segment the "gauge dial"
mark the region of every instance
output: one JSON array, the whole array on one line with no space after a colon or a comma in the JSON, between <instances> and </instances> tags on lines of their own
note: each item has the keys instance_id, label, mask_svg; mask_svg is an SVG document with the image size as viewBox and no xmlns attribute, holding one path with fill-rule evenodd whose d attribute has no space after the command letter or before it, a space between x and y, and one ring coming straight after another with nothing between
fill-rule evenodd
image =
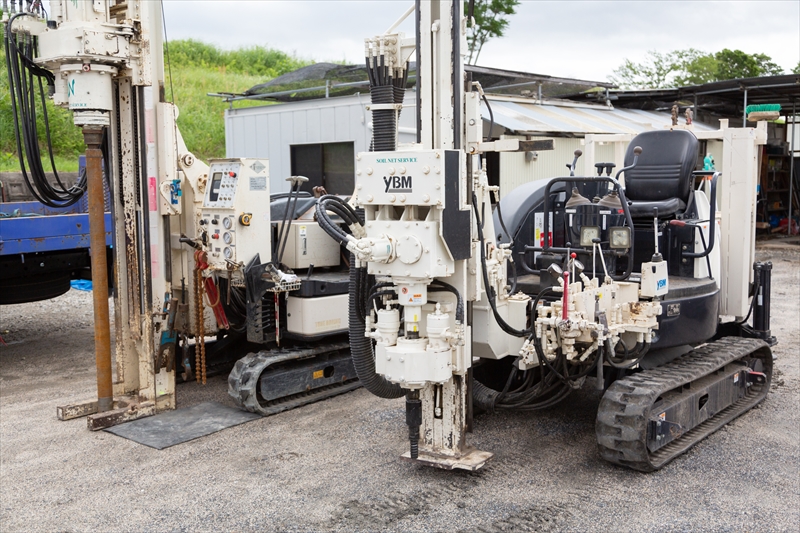
<instances>
[{"instance_id":1,"label":"gauge dial","mask_svg":"<svg viewBox=\"0 0 800 533\"><path fill-rule=\"evenodd\" d=\"M230 233L226 232L223 235L223 240L225 244L231 244L232 240L232 236ZM227 220L229 219L224 219Z\"/></svg>"},{"instance_id":2,"label":"gauge dial","mask_svg":"<svg viewBox=\"0 0 800 533\"><path fill-rule=\"evenodd\" d=\"M232 225L232 221L231 218L227 217L226 216L223 220L223 225L225 229L231 229Z\"/></svg>"},{"instance_id":3,"label":"gauge dial","mask_svg":"<svg viewBox=\"0 0 800 533\"><path fill-rule=\"evenodd\" d=\"M232 249L229 247L225 247L223 251L224 257L227 259L231 259L233 254Z\"/></svg>"}]
</instances>

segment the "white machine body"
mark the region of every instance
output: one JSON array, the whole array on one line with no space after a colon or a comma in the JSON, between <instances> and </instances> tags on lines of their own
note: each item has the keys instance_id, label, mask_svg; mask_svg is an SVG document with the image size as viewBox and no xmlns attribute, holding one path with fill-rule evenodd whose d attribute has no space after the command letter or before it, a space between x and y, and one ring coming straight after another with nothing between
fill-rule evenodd
<instances>
[{"instance_id":1,"label":"white machine body","mask_svg":"<svg viewBox=\"0 0 800 533\"><path fill-rule=\"evenodd\" d=\"M433 278L451 276L455 270L454 262L442 237L442 214L445 204L445 175L443 149L408 152L367 152L357 154L356 191L359 205L366 210L365 226L367 238L361 241L370 274L431 281Z\"/></svg>"},{"instance_id":2,"label":"white machine body","mask_svg":"<svg viewBox=\"0 0 800 533\"><path fill-rule=\"evenodd\" d=\"M374 332L369 327L366 334L376 339L376 371L387 379L410 389L420 389L428 383L444 383L455 374L465 374L471 363L465 344L464 324L457 323L455 314L456 298L447 292L436 291L434 301L429 301L430 285L435 278L448 278L456 272L455 261L444 238L442 215L446 203L444 150L417 150L405 152L375 152L359 153L357 157L356 192L358 205L365 210L365 235L351 246L359 259L367 262L368 272L381 278L391 277L397 297L390 302L403 306L405 335L398 336L399 320L397 310L379 309ZM464 155L457 160L458 169L447 169L460 175L464 172Z\"/></svg>"},{"instance_id":3,"label":"white machine body","mask_svg":"<svg viewBox=\"0 0 800 533\"><path fill-rule=\"evenodd\" d=\"M658 262L652 262L642 263L641 270L641 284L640 293L642 297L649 298L664 296L669 292L668 271L668 265L666 261L660 261Z\"/></svg>"},{"instance_id":4,"label":"white machine body","mask_svg":"<svg viewBox=\"0 0 800 533\"><path fill-rule=\"evenodd\" d=\"M264 261L271 257L271 233L269 179L268 160L236 158L232 159L213 160L210 165L209 178L198 222L197 235L207 234L208 262L212 270L228 270L230 266L246 264L258 253Z\"/></svg>"},{"instance_id":5,"label":"white machine body","mask_svg":"<svg viewBox=\"0 0 800 533\"><path fill-rule=\"evenodd\" d=\"M292 333L309 337L346 331L348 322L348 309L347 294L312 298L302 298L288 295L287 302L287 330Z\"/></svg>"},{"instance_id":6,"label":"white machine body","mask_svg":"<svg viewBox=\"0 0 800 533\"><path fill-rule=\"evenodd\" d=\"M294 269L303 269L308 268L312 265L316 267L334 267L340 264L341 249L338 243L331 239L316 222L309 220L296 220L291 222L288 231L289 232L282 261L288 267Z\"/></svg>"}]
</instances>

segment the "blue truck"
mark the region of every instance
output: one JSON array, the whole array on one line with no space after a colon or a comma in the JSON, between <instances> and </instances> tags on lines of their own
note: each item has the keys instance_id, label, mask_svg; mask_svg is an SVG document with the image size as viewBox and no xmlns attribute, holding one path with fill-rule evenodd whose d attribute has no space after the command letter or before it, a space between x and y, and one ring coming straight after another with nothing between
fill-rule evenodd
<instances>
[{"instance_id":1,"label":"blue truck","mask_svg":"<svg viewBox=\"0 0 800 533\"><path fill-rule=\"evenodd\" d=\"M87 202L85 197L72 206L64 208L51 208L35 201L0 201L0 305L22 303L48 299L61 295L69 290L71 279L91 279L89 221ZM108 265L113 265L111 258L113 238L112 215L106 211L105 218L106 246L105 253L109 254ZM4 189L8 190L10 184L6 181ZM109 271L109 281L114 278Z\"/></svg>"}]
</instances>

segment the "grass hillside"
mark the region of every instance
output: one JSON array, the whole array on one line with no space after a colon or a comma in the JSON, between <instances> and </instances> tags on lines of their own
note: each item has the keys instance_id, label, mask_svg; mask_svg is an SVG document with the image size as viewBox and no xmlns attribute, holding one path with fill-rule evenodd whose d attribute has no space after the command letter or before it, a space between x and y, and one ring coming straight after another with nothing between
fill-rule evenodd
<instances>
[{"instance_id":1,"label":"grass hillside","mask_svg":"<svg viewBox=\"0 0 800 533\"><path fill-rule=\"evenodd\" d=\"M165 67L165 92L167 100L173 100L171 88L174 92L174 100L180 111L178 124L188 148L201 160L225 156L224 111L228 105L222 99L205 96L210 92L241 92L253 86L311 63L277 50L256 46L227 51L195 40L182 40L169 42L169 58L171 62L172 84L169 79L170 69ZM47 105L57 169L65 171L77 171L77 156L83 152L82 133L73 125L71 113L64 109L54 107L48 99ZM17 158L7 74L5 70L5 56L0 46L0 63L3 67L0 77L0 171L20 170ZM252 102L240 102L234 106L260 105ZM39 116L39 131L44 134L43 120ZM165 49L165 65L167 60Z\"/></svg>"}]
</instances>

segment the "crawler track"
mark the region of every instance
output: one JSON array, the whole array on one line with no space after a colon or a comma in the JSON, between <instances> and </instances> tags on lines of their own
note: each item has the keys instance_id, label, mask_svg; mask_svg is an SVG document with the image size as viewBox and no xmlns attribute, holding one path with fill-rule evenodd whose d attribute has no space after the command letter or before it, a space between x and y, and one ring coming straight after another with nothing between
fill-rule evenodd
<instances>
[{"instance_id":1,"label":"crawler track","mask_svg":"<svg viewBox=\"0 0 800 533\"><path fill-rule=\"evenodd\" d=\"M348 348L350 344L342 342L305 348L291 348L274 351L264 351L252 353L237 361L228 378L229 394L241 409L267 416L315 402L351 391L362 386L356 378L338 383L328 385L269 401L265 401L259 398L258 388L261 375L273 365L286 362L312 358L316 356Z\"/></svg>"},{"instance_id":2,"label":"crawler track","mask_svg":"<svg viewBox=\"0 0 800 533\"><path fill-rule=\"evenodd\" d=\"M769 391L772 369L772 354L767 344L759 340L736 337L728 337L703 345L683 356L660 367L643 371L614 382L604 395L599 406L596 424L596 432L600 455L607 461L642 471L652 471L658 469L715 431L762 401ZM652 431L651 412L657 401L665 394L698 381L717 372L723 373L733 365L743 369L742 362L752 362L759 359L767 380L763 383L750 383L742 396L705 420L690 428L681 428L679 437L651 452L648 446L648 430Z\"/></svg>"}]
</instances>

